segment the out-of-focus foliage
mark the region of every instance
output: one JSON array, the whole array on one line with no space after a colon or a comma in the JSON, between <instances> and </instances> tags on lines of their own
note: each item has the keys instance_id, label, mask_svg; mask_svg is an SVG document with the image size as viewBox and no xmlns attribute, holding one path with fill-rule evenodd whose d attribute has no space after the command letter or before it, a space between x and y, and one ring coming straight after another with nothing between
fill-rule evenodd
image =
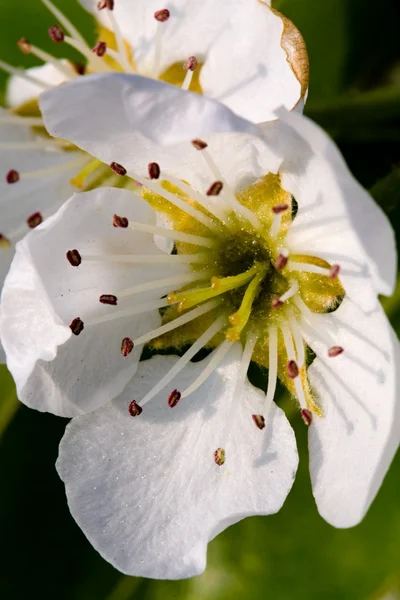
<instances>
[{"instance_id":1,"label":"out-of-focus foliage","mask_svg":"<svg viewBox=\"0 0 400 600\"><path fill-rule=\"evenodd\" d=\"M11 380L5 369L0 368L0 536L2 549L0 559L0 598L18 600L33 598L65 600L229 600L250 599L371 600L400 598L400 454L395 460L376 501L362 524L349 531L334 530L319 517L312 498L307 467L306 430L296 415L291 417L296 429L301 456L301 466L293 489L282 511L274 517L248 519L229 529L210 544L208 569L202 577L182 582L158 582L121 576L93 550L69 514L62 485L54 469L58 444L66 424L65 420L31 411L17 403ZM336 139L354 173L387 212L400 239L400 197L399 150L400 124L399 51L395 0L380 0L379 4L361 0L276 0L274 6L293 20L305 36L310 55L311 81L307 113L325 127ZM14 42L23 36L61 57L65 48L52 44L46 31L55 21L38 0L0 0L0 57L14 65L29 66L37 63L32 57L21 54ZM64 10L90 39L94 40L94 25L73 0L56 0L57 5ZM400 289L399 285L395 297L383 302L395 328L400 334ZM7 79L0 74L0 99ZM280 400L291 411L292 405L286 397Z\"/></svg>"}]
</instances>

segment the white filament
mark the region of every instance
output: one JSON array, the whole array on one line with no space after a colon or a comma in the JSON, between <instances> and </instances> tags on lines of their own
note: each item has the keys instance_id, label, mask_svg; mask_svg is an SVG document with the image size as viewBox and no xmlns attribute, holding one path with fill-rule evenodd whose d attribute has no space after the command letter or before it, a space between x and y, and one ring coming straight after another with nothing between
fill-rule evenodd
<instances>
[{"instance_id":1,"label":"white filament","mask_svg":"<svg viewBox=\"0 0 400 600\"><path fill-rule=\"evenodd\" d=\"M224 204L219 197L206 197L196 190L191 187L180 180L172 176L167 176L169 177L164 177L164 179L179 188L186 193L190 197L195 200L208 211L223 223L227 217L226 213L226 209L224 209ZM217 198L217 202L213 201L213 198Z\"/></svg>"},{"instance_id":2,"label":"white filament","mask_svg":"<svg viewBox=\"0 0 400 600\"><path fill-rule=\"evenodd\" d=\"M287 265L289 269L301 272L311 273L320 275L324 275L329 276L330 274L330 269L328 268L321 267L307 263L300 263L289 260L288 265Z\"/></svg>"},{"instance_id":3,"label":"white filament","mask_svg":"<svg viewBox=\"0 0 400 600\"><path fill-rule=\"evenodd\" d=\"M164 307L168 306L166 299L163 299L151 302L149 301L143 304L139 304L131 308L122 310L114 310L114 311L102 316L92 318L85 321L85 326L90 326L115 320L125 317L136 315L157 310Z\"/></svg>"},{"instance_id":4,"label":"white filament","mask_svg":"<svg viewBox=\"0 0 400 600\"><path fill-rule=\"evenodd\" d=\"M31 126L39 126L39 127L44 125L43 119L40 117L24 117L11 114L7 116L0 115L0 123L3 123L15 125L21 125L30 127Z\"/></svg>"},{"instance_id":5,"label":"white filament","mask_svg":"<svg viewBox=\"0 0 400 600\"><path fill-rule=\"evenodd\" d=\"M296 318L291 314L290 315L288 320L296 347L297 361L299 368L303 367L305 362L305 356L304 341Z\"/></svg>"},{"instance_id":6,"label":"white filament","mask_svg":"<svg viewBox=\"0 0 400 600\"><path fill-rule=\"evenodd\" d=\"M8 73L22 78L29 82L46 90L50 89L52 86L31 75L31 74L24 70L19 68L14 67L5 62L0 59L0 69L1 69Z\"/></svg>"},{"instance_id":7,"label":"white filament","mask_svg":"<svg viewBox=\"0 0 400 600\"><path fill-rule=\"evenodd\" d=\"M43 3L51 13L55 16L57 20L70 34L73 37L82 44L87 45L84 39L78 30L74 26L70 20L49 0L42 0Z\"/></svg>"},{"instance_id":8,"label":"white filament","mask_svg":"<svg viewBox=\"0 0 400 600\"><path fill-rule=\"evenodd\" d=\"M79 157L65 163L60 164L55 166L37 170L33 171L21 172L20 177L21 180L26 180L39 179L46 176L53 175L71 170L75 167L82 167L83 162L87 162L87 157L79 152Z\"/></svg>"},{"instance_id":9,"label":"white filament","mask_svg":"<svg viewBox=\"0 0 400 600\"><path fill-rule=\"evenodd\" d=\"M112 72L113 70L103 59L99 57L85 44L78 40L65 35L64 41L83 55L88 60L89 64L95 66L97 72Z\"/></svg>"},{"instance_id":10,"label":"white filament","mask_svg":"<svg viewBox=\"0 0 400 600\"><path fill-rule=\"evenodd\" d=\"M223 360L228 351L230 350L234 343L229 341L225 340L218 348L213 354L211 359L200 375L196 379L186 390L182 393L181 398L187 397L199 388L207 379L218 367Z\"/></svg>"},{"instance_id":11,"label":"white filament","mask_svg":"<svg viewBox=\"0 0 400 600\"><path fill-rule=\"evenodd\" d=\"M207 259L207 254L199 253L184 255L161 255L156 254L152 255L128 254L105 254L95 253L91 254L81 253L82 260L91 261L101 261L115 263L140 264L152 265L153 264L199 264L206 263Z\"/></svg>"},{"instance_id":12,"label":"white filament","mask_svg":"<svg viewBox=\"0 0 400 600\"><path fill-rule=\"evenodd\" d=\"M279 299L282 302L284 302L291 298L298 292L299 286L298 282L297 280L293 280L289 288Z\"/></svg>"},{"instance_id":13,"label":"white filament","mask_svg":"<svg viewBox=\"0 0 400 600\"><path fill-rule=\"evenodd\" d=\"M192 69L188 69L186 72L186 74L183 82L181 86L181 89L186 90L186 91L189 90L192 80L193 76L193 71Z\"/></svg>"},{"instance_id":14,"label":"white filament","mask_svg":"<svg viewBox=\"0 0 400 600\"><path fill-rule=\"evenodd\" d=\"M154 226L132 221L129 221L129 227L135 230L141 231L161 236L183 242L200 246L211 248L215 246L215 243L210 238L189 234L187 234L163 227Z\"/></svg>"},{"instance_id":15,"label":"white filament","mask_svg":"<svg viewBox=\"0 0 400 600\"><path fill-rule=\"evenodd\" d=\"M118 292L118 298L126 297L140 293L165 287L172 288L172 286L182 285L193 282L197 280L196 276L191 270L190 273L162 279L155 280L134 286ZM208 277L208 272L204 272L198 273L198 278L204 279Z\"/></svg>"},{"instance_id":16,"label":"white filament","mask_svg":"<svg viewBox=\"0 0 400 600\"><path fill-rule=\"evenodd\" d=\"M286 323L281 323L280 327L283 335L288 361L296 361L296 357L295 350L293 342L292 335L290 328ZM301 381L300 375L293 379L295 387L297 398L302 409L307 409L307 405Z\"/></svg>"},{"instance_id":17,"label":"white filament","mask_svg":"<svg viewBox=\"0 0 400 600\"><path fill-rule=\"evenodd\" d=\"M117 43L118 53L118 61L125 71L129 73L135 73L130 63L126 47L123 38L122 33L114 14L112 10L107 10L108 14L115 37Z\"/></svg>"},{"instance_id":18,"label":"white filament","mask_svg":"<svg viewBox=\"0 0 400 600\"><path fill-rule=\"evenodd\" d=\"M283 214L284 213L280 213L276 214L274 213L273 221L271 226L270 233L270 238L274 240L275 239L277 238L281 225Z\"/></svg>"},{"instance_id":19,"label":"white filament","mask_svg":"<svg viewBox=\"0 0 400 600\"><path fill-rule=\"evenodd\" d=\"M266 419L271 407L275 394L277 382L278 364L278 331L276 326L272 326L268 328L269 340L269 362L268 385L264 405L264 416Z\"/></svg>"},{"instance_id":20,"label":"white filament","mask_svg":"<svg viewBox=\"0 0 400 600\"><path fill-rule=\"evenodd\" d=\"M33 45L30 45L30 53L34 55L45 62L50 63L63 75L69 79L73 79L78 77L78 75L70 65L64 64L60 59L56 59L54 56L39 48Z\"/></svg>"}]
</instances>

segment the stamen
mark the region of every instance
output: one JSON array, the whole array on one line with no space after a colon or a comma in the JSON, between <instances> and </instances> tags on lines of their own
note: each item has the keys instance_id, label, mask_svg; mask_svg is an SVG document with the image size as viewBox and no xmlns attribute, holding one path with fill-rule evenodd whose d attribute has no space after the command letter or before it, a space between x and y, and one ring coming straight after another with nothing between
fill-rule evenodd
<instances>
[{"instance_id":1,"label":"stamen","mask_svg":"<svg viewBox=\"0 0 400 600\"><path fill-rule=\"evenodd\" d=\"M118 310L114 312L85 321L87 326L97 325L103 323L119 319L120 318L136 315L154 311L166 307L165 299L152 302L148 302L145 304L140 304L128 309L122 310Z\"/></svg>"},{"instance_id":2,"label":"stamen","mask_svg":"<svg viewBox=\"0 0 400 600\"><path fill-rule=\"evenodd\" d=\"M73 267L77 267L81 264L82 260L81 256L78 250L76 249L72 249L74 250L70 250L66 253L66 257L68 261Z\"/></svg>"},{"instance_id":3,"label":"stamen","mask_svg":"<svg viewBox=\"0 0 400 600\"><path fill-rule=\"evenodd\" d=\"M226 451L222 448L218 448L218 449L214 451L214 461L218 466L222 466L225 462L226 457L225 452Z\"/></svg>"},{"instance_id":4,"label":"stamen","mask_svg":"<svg viewBox=\"0 0 400 600\"><path fill-rule=\"evenodd\" d=\"M130 176L145 187L154 192L154 193L163 197L174 205L182 210L191 216L211 230L218 230L217 225L210 218L203 214L203 213L174 194L165 189L159 184L152 180L148 180L133 173Z\"/></svg>"},{"instance_id":5,"label":"stamen","mask_svg":"<svg viewBox=\"0 0 400 600\"><path fill-rule=\"evenodd\" d=\"M188 396L198 389L207 379L218 367L223 360L228 351L230 350L234 343L225 340L218 348L213 355L211 359L203 371L196 379L182 394L182 399Z\"/></svg>"},{"instance_id":6,"label":"stamen","mask_svg":"<svg viewBox=\"0 0 400 600\"><path fill-rule=\"evenodd\" d=\"M344 352L344 351L343 347L338 346L334 346L328 349L328 356L330 357L334 357L338 356Z\"/></svg>"},{"instance_id":7,"label":"stamen","mask_svg":"<svg viewBox=\"0 0 400 600\"><path fill-rule=\"evenodd\" d=\"M113 70L103 59L98 57L95 53L93 53L91 48L81 41L71 37L65 35L64 42L82 54L95 69L99 72L112 72Z\"/></svg>"},{"instance_id":8,"label":"stamen","mask_svg":"<svg viewBox=\"0 0 400 600\"><path fill-rule=\"evenodd\" d=\"M41 60L46 63L52 64L55 68L57 70L69 80L74 79L78 76L72 67L67 64L63 64L60 60L55 58L54 56L32 44L25 38L23 38L18 41L18 45L22 51L26 54L32 54Z\"/></svg>"},{"instance_id":9,"label":"stamen","mask_svg":"<svg viewBox=\"0 0 400 600\"><path fill-rule=\"evenodd\" d=\"M187 313L143 335L135 340L135 345L144 344L179 327L184 325L209 312L218 306L219 302L215 300L206 303Z\"/></svg>"},{"instance_id":10,"label":"stamen","mask_svg":"<svg viewBox=\"0 0 400 600\"><path fill-rule=\"evenodd\" d=\"M249 321L253 304L260 290L260 285L262 282L268 269L268 265L260 268L259 272L255 276L248 286L245 293L239 310L233 314L229 316L229 322L233 326L226 331L226 338L230 341L237 341L240 337L242 331Z\"/></svg>"},{"instance_id":11,"label":"stamen","mask_svg":"<svg viewBox=\"0 0 400 600\"><path fill-rule=\"evenodd\" d=\"M310 410L306 409L302 409L301 412L301 416L304 422L307 426L310 426L312 423L312 414Z\"/></svg>"},{"instance_id":12,"label":"stamen","mask_svg":"<svg viewBox=\"0 0 400 600\"><path fill-rule=\"evenodd\" d=\"M139 416L142 412L143 409L142 408L135 400L132 400L128 407L128 411L131 416L134 417Z\"/></svg>"},{"instance_id":13,"label":"stamen","mask_svg":"<svg viewBox=\"0 0 400 600\"><path fill-rule=\"evenodd\" d=\"M340 272L340 266L336 264L337 265L332 265L332 266L329 273L329 278L333 280L333 279L337 278Z\"/></svg>"},{"instance_id":14,"label":"stamen","mask_svg":"<svg viewBox=\"0 0 400 600\"><path fill-rule=\"evenodd\" d=\"M160 381L148 392L141 402L142 407L148 402L170 383L185 367L196 354L200 350L224 327L225 321L225 317L218 317L213 323L199 338Z\"/></svg>"},{"instance_id":15,"label":"stamen","mask_svg":"<svg viewBox=\"0 0 400 600\"><path fill-rule=\"evenodd\" d=\"M170 393L170 394L168 398L168 404L170 408L172 408L176 407L178 403L182 396L180 392L176 389Z\"/></svg>"},{"instance_id":16,"label":"stamen","mask_svg":"<svg viewBox=\"0 0 400 600\"><path fill-rule=\"evenodd\" d=\"M114 162L113 161L110 165L111 169L118 175L120 176L124 176L127 174L127 170L123 166L118 163Z\"/></svg>"},{"instance_id":17,"label":"stamen","mask_svg":"<svg viewBox=\"0 0 400 600\"><path fill-rule=\"evenodd\" d=\"M159 254L149 255L136 255L130 254L126 255L120 254L115 255L109 254L82 254L82 259L90 261L101 261L115 263L142 264L150 265L153 264L199 264L206 263L208 256L204 253L192 253L194 254L182 255L163 255Z\"/></svg>"},{"instance_id":18,"label":"stamen","mask_svg":"<svg viewBox=\"0 0 400 600\"><path fill-rule=\"evenodd\" d=\"M65 34L61 27L57 26L59 25L54 25L48 29L48 33L51 39L56 43L61 43L63 42L65 38Z\"/></svg>"},{"instance_id":19,"label":"stamen","mask_svg":"<svg viewBox=\"0 0 400 600\"><path fill-rule=\"evenodd\" d=\"M30 74L26 70L14 67L5 62L0 59L0 68L11 75L17 76L35 85L40 87L45 90L49 90L52 86L44 82Z\"/></svg>"},{"instance_id":20,"label":"stamen","mask_svg":"<svg viewBox=\"0 0 400 600\"><path fill-rule=\"evenodd\" d=\"M288 268L291 270L328 276L331 280L332 279L336 278L340 270L340 268L337 264L330 268L321 267L308 263L300 263L293 261L289 260L288 264Z\"/></svg>"},{"instance_id":21,"label":"stamen","mask_svg":"<svg viewBox=\"0 0 400 600\"><path fill-rule=\"evenodd\" d=\"M13 184L19 181L20 179L20 175L18 171L14 169L13 169L9 171L6 176L6 182L9 184Z\"/></svg>"},{"instance_id":22,"label":"stamen","mask_svg":"<svg viewBox=\"0 0 400 600\"><path fill-rule=\"evenodd\" d=\"M46 176L53 175L61 173L72 170L76 166L81 166L83 160L87 160L87 157L81 153L77 153L79 154L78 158L75 158L68 162L57 165L53 167L39 169L35 171L25 172L20 172L20 179L22 180L39 179Z\"/></svg>"},{"instance_id":23,"label":"stamen","mask_svg":"<svg viewBox=\"0 0 400 600\"><path fill-rule=\"evenodd\" d=\"M292 280L289 288L279 299L281 303L283 303L291 298L298 292L299 288L299 284L297 280Z\"/></svg>"},{"instance_id":24,"label":"stamen","mask_svg":"<svg viewBox=\"0 0 400 600\"><path fill-rule=\"evenodd\" d=\"M117 297L126 297L137 294L142 292L149 291L165 287L169 287L170 290L173 285L182 285L197 281L199 279L206 279L209 275L209 271L204 271L196 274L191 271L190 273L156 280L137 285L119 292Z\"/></svg>"},{"instance_id":25,"label":"stamen","mask_svg":"<svg viewBox=\"0 0 400 600\"><path fill-rule=\"evenodd\" d=\"M243 393L247 374L255 346L259 338L253 332L249 332L246 339L242 356L237 375L237 378L234 392L232 398L232 408L236 408L243 398ZM234 413L230 409L222 437L224 440L228 433Z\"/></svg>"},{"instance_id":26,"label":"stamen","mask_svg":"<svg viewBox=\"0 0 400 600\"><path fill-rule=\"evenodd\" d=\"M235 276L231 276L223 278L212 277L211 282L211 286L197 289L168 294L168 300L172 303L179 302L178 311L186 310L204 301L218 296L227 292L241 287L252 280L256 276L260 269L260 263L255 263L255 265L243 273Z\"/></svg>"},{"instance_id":27,"label":"stamen","mask_svg":"<svg viewBox=\"0 0 400 600\"><path fill-rule=\"evenodd\" d=\"M169 19L170 15L170 11L167 9L162 9L160 10L159 10L154 13L154 17L157 21L162 23L167 21Z\"/></svg>"},{"instance_id":28,"label":"stamen","mask_svg":"<svg viewBox=\"0 0 400 600\"><path fill-rule=\"evenodd\" d=\"M133 341L128 337L124 337L121 343L121 354L125 357L126 357L133 351L134 345Z\"/></svg>"},{"instance_id":29,"label":"stamen","mask_svg":"<svg viewBox=\"0 0 400 600\"><path fill-rule=\"evenodd\" d=\"M285 346L288 358L288 374L293 380L295 387L297 398L302 409L307 409L307 405L302 384L297 365L294 346L291 331L286 323L281 323L280 327L283 335L284 341ZM297 368L297 375L295 374Z\"/></svg>"},{"instance_id":30,"label":"stamen","mask_svg":"<svg viewBox=\"0 0 400 600\"><path fill-rule=\"evenodd\" d=\"M208 144L202 140L198 139L195 139L191 142L195 149L199 151L203 150L208 147Z\"/></svg>"},{"instance_id":31,"label":"stamen","mask_svg":"<svg viewBox=\"0 0 400 600\"><path fill-rule=\"evenodd\" d=\"M286 212L289 207L289 205L285 203L280 203L282 204L275 205L272 209L272 210L274 213L275 214L279 214L285 212Z\"/></svg>"},{"instance_id":32,"label":"stamen","mask_svg":"<svg viewBox=\"0 0 400 600\"><path fill-rule=\"evenodd\" d=\"M35 149L47 149L51 148L58 149L62 149L65 145L65 141L62 141L37 138L36 140L25 142L0 142L0 150L10 150L21 151Z\"/></svg>"},{"instance_id":33,"label":"stamen","mask_svg":"<svg viewBox=\"0 0 400 600\"><path fill-rule=\"evenodd\" d=\"M158 76L160 68L161 57L162 43L162 24L168 20L170 16L170 13L168 9L162 9L154 12L154 17L157 22L156 32L155 37L154 65L154 75Z\"/></svg>"},{"instance_id":34,"label":"stamen","mask_svg":"<svg viewBox=\"0 0 400 600\"><path fill-rule=\"evenodd\" d=\"M43 218L41 213L40 212L36 212L34 213L28 217L26 221L29 228L33 229L40 225L43 221Z\"/></svg>"},{"instance_id":35,"label":"stamen","mask_svg":"<svg viewBox=\"0 0 400 600\"><path fill-rule=\"evenodd\" d=\"M40 117L23 117L10 113L10 116L0 115L0 123L5 123L15 125L21 125L30 127L33 126L37 126L39 127L44 125L43 119Z\"/></svg>"},{"instance_id":36,"label":"stamen","mask_svg":"<svg viewBox=\"0 0 400 600\"><path fill-rule=\"evenodd\" d=\"M186 91L189 90L192 80L193 76L193 72L194 72L198 65L198 62L196 57L195 56L191 56L186 62L183 66L183 69L187 71L183 82L181 88Z\"/></svg>"},{"instance_id":37,"label":"stamen","mask_svg":"<svg viewBox=\"0 0 400 600\"><path fill-rule=\"evenodd\" d=\"M287 250L281 250L276 259L274 265L276 269L280 270L286 267L287 264L289 259L289 254Z\"/></svg>"},{"instance_id":38,"label":"stamen","mask_svg":"<svg viewBox=\"0 0 400 600\"><path fill-rule=\"evenodd\" d=\"M129 220L125 217L121 217L115 214L113 216L112 222L114 227L119 228L128 228L129 222Z\"/></svg>"},{"instance_id":39,"label":"stamen","mask_svg":"<svg viewBox=\"0 0 400 600\"><path fill-rule=\"evenodd\" d=\"M55 17L57 20L70 34L73 37L82 44L85 45L86 43L84 39L79 32L74 26L70 20L49 0L42 0L43 3L47 8Z\"/></svg>"},{"instance_id":40,"label":"stamen","mask_svg":"<svg viewBox=\"0 0 400 600\"><path fill-rule=\"evenodd\" d=\"M209 196L218 196L222 190L223 188L223 184L221 181L217 181L212 184L211 185L206 193L208 197Z\"/></svg>"},{"instance_id":41,"label":"stamen","mask_svg":"<svg viewBox=\"0 0 400 600\"><path fill-rule=\"evenodd\" d=\"M134 73L134 70L131 65L129 59L128 53L123 37L122 33L117 20L114 15L113 8L109 8L108 15L111 25L112 29L114 33L117 46L117 59L123 69L128 73Z\"/></svg>"},{"instance_id":42,"label":"stamen","mask_svg":"<svg viewBox=\"0 0 400 600\"><path fill-rule=\"evenodd\" d=\"M71 322L70 327L71 330L73 334L77 336L82 332L84 328L84 324L82 320L78 317Z\"/></svg>"},{"instance_id":43,"label":"stamen","mask_svg":"<svg viewBox=\"0 0 400 600\"><path fill-rule=\"evenodd\" d=\"M98 10L102 10L106 8L111 11L114 9L114 0L100 0L97 5L98 9Z\"/></svg>"},{"instance_id":44,"label":"stamen","mask_svg":"<svg viewBox=\"0 0 400 600\"><path fill-rule=\"evenodd\" d=\"M292 312L291 312L288 320L294 340L296 348L297 360L298 367L301 368L304 366L305 360L305 356L304 341L301 332L300 328L295 317L294 317Z\"/></svg>"},{"instance_id":45,"label":"stamen","mask_svg":"<svg viewBox=\"0 0 400 600\"><path fill-rule=\"evenodd\" d=\"M117 296L110 294L104 294L100 296L99 301L100 303L108 305L117 306L118 302L118 300Z\"/></svg>"},{"instance_id":46,"label":"stamen","mask_svg":"<svg viewBox=\"0 0 400 600\"><path fill-rule=\"evenodd\" d=\"M107 46L106 42L102 41L98 41L95 46L92 50L92 52L96 54L98 57L102 57L106 54L107 50Z\"/></svg>"},{"instance_id":47,"label":"stamen","mask_svg":"<svg viewBox=\"0 0 400 600\"><path fill-rule=\"evenodd\" d=\"M276 326L271 326L268 328L269 340L269 360L268 383L264 406L264 415L266 419L269 412L274 398L277 384L278 364L278 331Z\"/></svg>"},{"instance_id":48,"label":"stamen","mask_svg":"<svg viewBox=\"0 0 400 600\"><path fill-rule=\"evenodd\" d=\"M252 226L257 230L261 228L261 224L258 218L251 210L244 206L239 202L225 179L205 147L201 147L201 155L216 180L222 182L224 189L224 199L233 211L249 221ZM194 143L200 141L195 139L192 143L196 149L200 149Z\"/></svg>"},{"instance_id":49,"label":"stamen","mask_svg":"<svg viewBox=\"0 0 400 600\"><path fill-rule=\"evenodd\" d=\"M263 415L257 414L253 414L252 417L253 420L258 429L263 430L265 427L265 419Z\"/></svg>"},{"instance_id":50,"label":"stamen","mask_svg":"<svg viewBox=\"0 0 400 600\"><path fill-rule=\"evenodd\" d=\"M141 231L160 236L191 244L209 248L215 247L215 242L209 238L180 232L162 227L154 226L132 221L129 221L129 227L134 230Z\"/></svg>"},{"instance_id":51,"label":"stamen","mask_svg":"<svg viewBox=\"0 0 400 600\"><path fill-rule=\"evenodd\" d=\"M276 239L279 233L281 227L282 219L284 213L287 209L288 205L281 205L283 204L275 206L272 210L274 214L273 221L270 230L270 237L273 241L274 240ZM282 210L281 207L283 206L287 207Z\"/></svg>"},{"instance_id":52,"label":"stamen","mask_svg":"<svg viewBox=\"0 0 400 600\"><path fill-rule=\"evenodd\" d=\"M157 162L153 162L148 164L148 172L150 179L159 179L160 175L161 172L160 167Z\"/></svg>"},{"instance_id":53,"label":"stamen","mask_svg":"<svg viewBox=\"0 0 400 600\"><path fill-rule=\"evenodd\" d=\"M209 197L204 196L199 192L180 180L172 176L169 176L164 179L174 185L185 193L208 211L223 224L225 224L227 219L227 212L228 208L220 197L217 203Z\"/></svg>"}]
</instances>

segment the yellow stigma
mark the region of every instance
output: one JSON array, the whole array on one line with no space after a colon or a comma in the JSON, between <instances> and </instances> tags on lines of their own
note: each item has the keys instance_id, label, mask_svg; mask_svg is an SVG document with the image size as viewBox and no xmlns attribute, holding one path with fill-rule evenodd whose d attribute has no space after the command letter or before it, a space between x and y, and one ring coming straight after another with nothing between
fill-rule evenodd
<instances>
[{"instance_id":1,"label":"yellow stigma","mask_svg":"<svg viewBox=\"0 0 400 600\"><path fill-rule=\"evenodd\" d=\"M229 321L232 327L226 331L226 339L232 342L238 340L242 331L247 324L250 318L253 304L260 290L261 284L269 268L269 265L263 264L259 269L259 271L248 286L245 293L239 310L229 316Z\"/></svg>"}]
</instances>

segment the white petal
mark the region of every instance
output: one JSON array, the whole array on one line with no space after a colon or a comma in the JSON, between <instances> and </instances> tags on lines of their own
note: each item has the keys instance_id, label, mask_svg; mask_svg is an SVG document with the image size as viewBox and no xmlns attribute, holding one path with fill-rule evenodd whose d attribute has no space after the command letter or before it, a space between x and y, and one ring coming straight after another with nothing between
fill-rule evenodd
<instances>
[{"instance_id":1,"label":"white petal","mask_svg":"<svg viewBox=\"0 0 400 600\"><path fill-rule=\"evenodd\" d=\"M365 310L374 309L377 293L389 295L393 292L396 276L396 256L394 234L388 219L380 208L352 176L335 144L320 128L308 119L297 114L279 111L280 116L290 127L280 124L276 128L280 128L278 143L283 144L284 163L281 168L283 186L294 195L299 205L299 211L287 240L295 251L315 254L331 262L340 264L342 268L340 276L349 295Z\"/></svg>"},{"instance_id":2,"label":"white petal","mask_svg":"<svg viewBox=\"0 0 400 600\"><path fill-rule=\"evenodd\" d=\"M43 91L43 87L35 84L25 79L18 76L11 76L8 81L6 93L6 101L7 105L13 108L17 107L28 101L38 97ZM52 86L56 86L67 81L67 77L52 64L46 64L26 69L27 74L31 75L37 79ZM61 61L65 64L68 64L67 61Z\"/></svg>"},{"instance_id":3,"label":"white petal","mask_svg":"<svg viewBox=\"0 0 400 600\"><path fill-rule=\"evenodd\" d=\"M167 404L169 390L161 393L145 406L141 415L132 419L126 408L134 396L139 400L176 361L176 357L157 357L141 363L134 381L118 400L91 415L75 418L69 426L61 443L57 469L65 483L70 510L89 540L103 557L124 573L164 579L176 579L197 575L205 569L207 543L226 527L250 515L275 513L280 509L292 485L298 460L293 432L283 412L274 405L271 409L265 429L258 431L250 416L261 411L264 395L247 383L243 397L233 406L233 394L241 353L240 345L236 347L214 374L193 395L181 400L173 410ZM205 366L201 363L191 363L172 385L184 389ZM226 462L222 467L215 464L212 453L220 446L226 449Z\"/></svg>"},{"instance_id":4,"label":"white petal","mask_svg":"<svg viewBox=\"0 0 400 600\"><path fill-rule=\"evenodd\" d=\"M300 99L301 86L288 61L283 40L283 23L280 17L273 13L267 4L254 0L204 0L200 3L196 0L171 0L168 4L170 15L168 22L157 24L153 13L163 7L158 0L119 0L115 5L113 13L125 38L131 44L137 69L141 75L156 77L171 65L185 61L191 56L195 56L204 64L200 76L204 94L222 101L241 115L255 122L273 118L273 110L283 105L291 110ZM82 4L94 13L105 26L110 27L107 11L98 11L96 0L81 0ZM156 44L157 28L160 36L160 61L156 60Z\"/></svg>"},{"instance_id":5,"label":"white petal","mask_svg":"<svg viewBox=\"0 0 400 600\"><path fill-rule=\"evenodd\" d=\"M326 346L309 335L304 336L317 355L309 371L310 382L324 413L322 418L315 417L309 429L310 469L314 494L320 514L335 527L349 527L361 522L380 486L400 441L399 369L400 365L399 343L380 305L371 314L366 315L352 302L345 298L339 309L329 317L338 327L334 345L344 347L344 352L333 358L328 357Z\"/></svg>"},{"instance_id":6,"label":"white petal","mask_svg":"<svg viewBox=\"0 0 400 600\"><path fill-rule=\"evenodd\" d=\"M17 246L17 255L3 289L0 329L1 338L7 354L7 364L15 379L20 399L27 404L40 410L68 416L93 410L118 395L135 372L141 349L135 349L126 359L120 354L121 342L124 337L133 338L159 325L160 318L157 310L137 316L129 316L97 325L86 327L79 337L73 336L62 346L63 338L56 335L61 323L65 332L74 318L80 317L83 321L146 302L156 292L120 299L117 307L100 305L99 296L104 293L118 295L119 291L132 285L165 276L165 267L140 266L84 260L79 268L72 267L65 258L66 251L77 248L81 253L148 254L160 254L151 235L112 227L113 213L154 225L156 215L144 201L127 191L103 188L96 191L74 195L58 212L30 234ZM29 273L33 270L36 277L29 290L24 275L25 270ZM37 313L41 318L30 318Z\"/></svg>"},{"instance_id":7,"label":"white petal","mask_svg":"<svg viewBox=\"0 0 400 600\"><path fill-rule=\"evenodd\" d=\"M46 93L41 98L41 106L47 128L53 136L65 138L107 163L114 161L119 162L134 176L135 172L143 175L147 173L147 163L154 161L159 163L162 171L188 181L202 191L208 189L212 177L199 152L193 148L190 142L196 138L206 139L211 154L216 160L229 184L235 187L244 181L253 180L269 171L277 172L281 159L255 136L259 132L256 126L238 117L222 104L195 94L188 93L166 84L136 76L115 74L89 76ZM89 106L90 110L82 121L81 105ZM162 144L175 144L164 149Z\"/></svg>"}]
</instances>

